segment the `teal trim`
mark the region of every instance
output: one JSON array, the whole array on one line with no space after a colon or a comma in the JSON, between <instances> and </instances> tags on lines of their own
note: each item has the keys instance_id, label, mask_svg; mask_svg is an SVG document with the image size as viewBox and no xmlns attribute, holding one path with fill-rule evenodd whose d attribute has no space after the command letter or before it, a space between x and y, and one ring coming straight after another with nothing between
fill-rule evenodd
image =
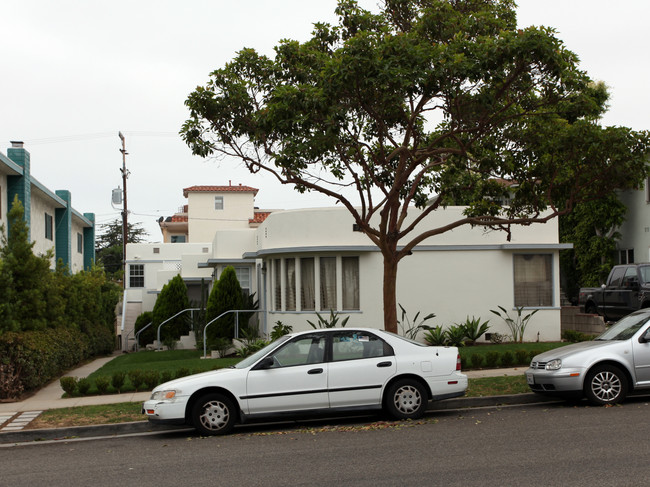
<instances>
[{"instance_id":1,"label":"teal trim","mask_svg":"<svg viewBox=\"0 0 650 487\"><path fill-rule=\"evenodd\" d=\"M16 195L24 207L24 220L28 225L28 237L31 241L31 183L30 160L30 153L23 148L10 148L7 152L7 157L17 165L21 167L23 172L22 176L7 176L7 212L10 208ZM10 224L7 232L11 231Z\"/></svg>"},{"instance_id":2,"label":"teal trim","mask_svg":"<svg viewBox=\"0 0 650 487\"><path fill-rule=\"evenodd\" d=\"M83 250L84 254L83 259L83 266L84 270L90 270L94 264L95 258L95 213L84 213L84 217L92 225L83 229Z\"/></svg>"},{"instance_id":3,"label":"teal trim","mask_svg":"<svg viewBox=\"0 0 650 487\"><path fill-rule=\"evenodd\" d=\"M55 194L66 203L66 208L59 208L55 209L55 234L54 238L55 244L55 256L57 263L60 259L66 267L71 271L72 263L72 247L71 236L72 226L71 195L69 191L65 190L57 190ZM76 247L76 239L75 241L75 249Z\"/></svg>"}]
</instances>

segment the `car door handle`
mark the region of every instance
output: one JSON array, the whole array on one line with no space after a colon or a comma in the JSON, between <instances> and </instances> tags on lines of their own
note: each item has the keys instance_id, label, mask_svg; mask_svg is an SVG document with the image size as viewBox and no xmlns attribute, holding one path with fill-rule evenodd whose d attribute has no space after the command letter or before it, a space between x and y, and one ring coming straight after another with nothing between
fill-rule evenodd
<instances>
[{"instance_id":1,"label":"car door handle","mask_svg":"<svg viewBox=\"0 0 650 487\"><path fill-rule=\"evenodd\" d=\"M381 362L377 364L377 367L389 367L393 364L392 363L391 361L384 361L386 362Z\"/></svg>"},{"instance_id":2,"label":"car door handle","mask_svg":"<svg viewBox=\"0 0 650 487\"><path fill-rule=\"evenodd\" d=\"M323 369L321 368L316 368L314 369L310 369L308 372L310 375L323 373Z\"/></svg>"}]
</instances>

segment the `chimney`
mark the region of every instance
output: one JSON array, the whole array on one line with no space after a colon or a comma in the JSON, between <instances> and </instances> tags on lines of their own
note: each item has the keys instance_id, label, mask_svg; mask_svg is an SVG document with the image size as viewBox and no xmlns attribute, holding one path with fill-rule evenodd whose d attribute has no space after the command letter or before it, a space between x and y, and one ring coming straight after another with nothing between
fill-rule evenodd
<instances>
[{"instance_id":1,"label":"chimney","mask_svg":"<svg viewBox=\"0 0 650 487\"><path fill-rule=\"evenodd\" d=\"M24 142L22 141L10 141L12 149L13 148L15 148L20 149L24 147Z\"/></svg>"}]
</instances>

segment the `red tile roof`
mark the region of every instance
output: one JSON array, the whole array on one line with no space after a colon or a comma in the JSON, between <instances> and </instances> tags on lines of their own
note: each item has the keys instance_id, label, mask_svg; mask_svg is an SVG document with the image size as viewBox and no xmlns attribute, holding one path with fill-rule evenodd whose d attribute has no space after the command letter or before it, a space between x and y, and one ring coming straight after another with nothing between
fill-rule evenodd
<instances>
[{"instance_id":1,"label":"red tile roof","mask_svg":"<svg viewBox=\"0 0 650 487\"><path fill-rule=\"evenodd\" d=\"M255 218L249 219L249 223L261 223L272 213L270 212L255 212L254 217Z\"/></svg>"},{"instance_id":2,"label":"red tile roof","mask_svg":"<svg viewBox=\"0 0 650 487\"><path fill-rule=\"evenodd\" d=\"M172 222L187 222L188 220L188 219L187 215L173 215L171 219Z\"/></svg>"},{"instance_id":3,"label":"red tile roof","mask_svg":"<svg viewBox=\"0 0 650 487\"><path fill-rule=\"evenodd\" d=\"M186 198L190 192L251 192L257 195L258 189L246 186L240 184L233 186L234 185L222 186L194 186L183 189L183 194Z\"/></svg>"}]
</instances>

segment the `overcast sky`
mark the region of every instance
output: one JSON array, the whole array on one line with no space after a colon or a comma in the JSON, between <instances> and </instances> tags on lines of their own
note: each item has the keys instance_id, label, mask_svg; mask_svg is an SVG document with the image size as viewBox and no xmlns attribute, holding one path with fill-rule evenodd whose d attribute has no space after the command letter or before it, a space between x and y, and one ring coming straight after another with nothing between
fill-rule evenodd
<instances>
[{"instance_id":1,"label":"overcast sky","mask_svg":"<svg viewBox=\"0 0 650 487\"><path fill-rule=\"evenodd\" d=\"M32 175L51 190L66 189L72 192L72 205L77 211L95 213L98 226L120 217L120 209L111 207L111 190L122 185L119 130L126 136L130 221L142 223L152 242L161 239L156 219L171 215L186 202L181 189L194 185L246 184L260 189L255 203L262 208L289 208L332 205L320 195L300 195L266 177L251 175L235 161L205 161L193 155L177 134L187 115L183 100L197 85L205 83L211 70L224 66L242 47L252 47L269 56L280 38L307 40L315 21L335 22L336 0L182 0L112 0L3 0L0 4L0 54L0 152L6 153L11 140L22 140L31 155ZM520 26L539 25L554 27L567 47L579 55L582 67L594 79L604 81L611 89L610 110L602 123L628 126L640 131L650 129L650 99L647 81L650 77L648 60L650 0L518 0L518 22ZM378 0L360 0L362 6L374 10Z\"/></svg>"}]
</instances>

